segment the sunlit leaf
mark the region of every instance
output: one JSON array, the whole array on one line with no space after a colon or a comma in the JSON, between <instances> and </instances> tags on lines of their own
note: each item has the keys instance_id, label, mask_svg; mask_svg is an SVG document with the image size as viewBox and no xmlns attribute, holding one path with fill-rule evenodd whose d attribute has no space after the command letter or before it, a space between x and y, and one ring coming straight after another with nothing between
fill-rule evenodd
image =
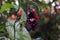
<instances>
[{"instance_id":1,"label":"sunlit leaf","mask_svg":"<svg viewBox=\"0 0 60 40\"><path fill-rule=\"evenodd\" d=\"M12 4L6 3L2 5L0 12L4 12L5 10L9 8L10 10L10 8L14 8L14 6Z\"/></svg>"}]
</instances>

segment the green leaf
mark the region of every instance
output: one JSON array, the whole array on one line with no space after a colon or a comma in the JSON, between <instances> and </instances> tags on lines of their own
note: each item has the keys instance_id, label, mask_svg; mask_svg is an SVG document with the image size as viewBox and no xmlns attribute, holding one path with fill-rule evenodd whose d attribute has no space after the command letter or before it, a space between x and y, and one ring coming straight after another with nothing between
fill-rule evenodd
<instances>
[{"instance_id":1,"label":"green leaf","mask_svg":"<svg viewBox=\"0 0 60 40\"><path fill-rule=\"evenodd\" d=\"M5 10L9 8L10 10L10 8L14 8L14 6L13 5L9 3L4 3L6 4L3 4L0 11L1 13L5 11Z\"/></svg>"}]
</instances>

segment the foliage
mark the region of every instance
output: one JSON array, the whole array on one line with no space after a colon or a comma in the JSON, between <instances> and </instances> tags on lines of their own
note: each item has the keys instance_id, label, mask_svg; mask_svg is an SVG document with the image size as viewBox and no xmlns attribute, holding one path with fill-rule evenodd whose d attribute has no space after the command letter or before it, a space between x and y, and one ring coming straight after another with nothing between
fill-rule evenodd
<instances>
[{"instance_id":1,"label":"foliage","mask_svg":"<svg viewBox=\"0 0 60 40\"><path fill-rule=\"evenodd\" d=\"M55 40L56 36L57 36L57 28L56 26L54 20L52 20L53 18L52 16L51 23L50 26L48 26L50 31L47 34L51 38L51 40ZM10 4L13 0L10 1L10 0L8 0L7 2L10 2L10 3L6 3L1 6L0 13L4 12L5 10L9 8L10 9L10 8L14 8L14 5ZM41 26L39 26L40 27L39 32L36 32L36 35L34 37L40 36L40 37L45 38L45 36L46 34L44 33L44 31L43 31L46 26L45 25L41 28ZM36 4L34 6L36 5L38 6L39 5L39 8L43 9L49 6L51 6L50 3L49 4L46 4L42 2L34 1L39 4L38 5ZM3 34L0 36L5 35L4 31L5 32L5 25L2 24L3 21L1 20L1 18L0 18L0 33ZM19 9L20 9L20 5L23 9L25 8L25 3L26 3L25 0L22 0L22 1L25 1L20 4L19 4ZM43 24L43 22L44 20L43 19L40 19L36 21L39 22L40 24ZM59 20L60 16L57 17L59 23L60 22L60 19ZM38 11L38 8L36 7L36 10L38 13L41 13ZM27 4L29 4L29 5L32 4L28 2ZM21 0L18 0L19 3L20 3ZM22 25L26 24L23 22ZM44 21L47 22L47 19ZM52 27L51 24L53 25ZM6 13L6 12L5 13ZM7 14L6 14L7 15ZM24 20L24 19L23 19ZM50 39L49 40L50 40Z\"/></svg>"},{"instance_id":2,"label":"foliage","mask_svg":"<svg viewBox=\"0 0 60 40\"><path fill-rule=\"evenodd\" d=\"M2 5L0 11L1 13L8 9L15 7L13 5L9 3L6 3Z\"/></svg>"}]
</instances>

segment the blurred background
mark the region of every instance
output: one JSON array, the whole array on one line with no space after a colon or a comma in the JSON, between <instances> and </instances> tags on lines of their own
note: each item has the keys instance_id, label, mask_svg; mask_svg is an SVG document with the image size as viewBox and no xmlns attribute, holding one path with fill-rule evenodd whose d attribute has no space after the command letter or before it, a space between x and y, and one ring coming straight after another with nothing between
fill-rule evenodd
<instances>
[{"instance_id":1,"label":"blurred background","mask_svg":"<svg viewBox=\"0 0 60 40\"><path fill-rule=\"evenodd\" d=\"M8 14L9 9L6 9L7 8L13 7L11 6L13 5L15 9L15 11L18 11L20 7L22 7L26 14L27 15L28 15L27 17L27 21L25 26L28 31L30 35L33 40L60 40L60 0L0 0L0 37L1 37L7 36L8 38L8 34L7 31L5 27L6 20L9 15L10 15L12 14ZM28 14L27 12L31 12L32 13L31 11L34 11L32 12L36 14L32 14L31 16L29 15ZM30 22L33 20L30 21L30 20L32 17L34 22ZM10 5L8 4L7 3L13 4L9 6L6 5ZM5 40L3 39L2 39L0 38L1 40ZM3 5L5 4L6 6ZM34 17L32 16L35 15ZM7 12L5 11L7 10ZM14 11L14 10L13 9L13 11ZM11 12L12 12L12 11L11 10ZM17 12L15 12L15 13L16 13ZM1 15L1 13L2 13L2 14ZM35 19L35 20L34 21L34 19ZM36 23L36 24L35 25L35 23Z\"/></svg>"}]
</instances>

